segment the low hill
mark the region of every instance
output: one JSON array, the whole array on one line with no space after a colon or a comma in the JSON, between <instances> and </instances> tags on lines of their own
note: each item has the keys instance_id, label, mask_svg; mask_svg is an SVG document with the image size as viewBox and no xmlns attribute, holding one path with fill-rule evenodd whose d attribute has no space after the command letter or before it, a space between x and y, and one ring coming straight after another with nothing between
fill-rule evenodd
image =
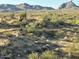
<instances>
[{"instance_id":1,"label":"low hill","mask_svg":"<svg viewBox=\"0 0 79 59\"><path fill-rule=\"evenodd\" d=\"M15 5L9 4L0 4L0 10L1 12L5 12L10 11L10 12L15 11L24 11L28 9L39 10L43 10L44 9L49 10L53 10L55 8L49 7L45 7L38 5L30 5L26 3L22 3L20 4Z\"/></svg>"}]
</instances>

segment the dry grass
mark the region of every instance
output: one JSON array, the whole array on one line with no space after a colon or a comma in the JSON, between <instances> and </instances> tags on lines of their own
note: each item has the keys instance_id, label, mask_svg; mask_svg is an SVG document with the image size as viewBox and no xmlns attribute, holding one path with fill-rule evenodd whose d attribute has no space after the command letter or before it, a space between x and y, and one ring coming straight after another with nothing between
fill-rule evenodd
<instances>
[{"instance_id":1,"label":"dry grass","mask_svg":"<svg viewBox=\"0 0 79 59\"><path fill-rule=\"evenodd\" d=\"M10 44L11 44L10 40L6 39L0 39L0 46L3 47L1 46L6 46Z\"/></svg>"}]
</instances>

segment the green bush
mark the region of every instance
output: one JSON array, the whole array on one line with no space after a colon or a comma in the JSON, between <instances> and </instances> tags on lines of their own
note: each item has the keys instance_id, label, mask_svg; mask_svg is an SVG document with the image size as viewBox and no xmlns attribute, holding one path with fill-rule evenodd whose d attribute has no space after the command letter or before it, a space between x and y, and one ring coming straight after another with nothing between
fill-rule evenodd
<instances>
[{"instance_id":1,"label":"green bush","mask_svg":"<svg viewBox=\"0 0 79 59\"><path fill-rule=\"evenodd\" d=\"M41 59L57 59L58 56L54 53L56 52L50 51L45 51L43 54L42 52Z\"/></svg>"},{"instance_id":2,"label":"green bush","mask_svg":"<svg viewBox=\"0 0 79 59\"><path fill-rule=\"evenodd\" d=\"M46 51L41 54L35 53L30 54L28 57L28 59L58 59L58 55L53 51Z\"/></svg>"},{"instance_id":3,"label":"green bush","mask_svg":"<svg viewBox=\"0 0 79 59\"><path fill-rule=\"evenodd\" d=\"M29 55L28 58L31 59L39 59L38 53L33 53Z\"/></svg>"},{"instance_id":4,"label":"green bush","mask_svg":"<svg viewBox=\"0 0 79 59\"><path fill-rule=\"evenodd\" d=\"M65 22L75 25L79 25L79 20L68 20Z\"/></svg>"},{"instance_id":5,"label":"green bush","mask_svg":"<svg viewBox=\"0 0 79 59\"><path fill-rule=\"evenodd\" d=\"M34 23L31 23L27 24L25 28L27 32L33 32L35 29L35 24Z\"/></svg>"}]
</instances>

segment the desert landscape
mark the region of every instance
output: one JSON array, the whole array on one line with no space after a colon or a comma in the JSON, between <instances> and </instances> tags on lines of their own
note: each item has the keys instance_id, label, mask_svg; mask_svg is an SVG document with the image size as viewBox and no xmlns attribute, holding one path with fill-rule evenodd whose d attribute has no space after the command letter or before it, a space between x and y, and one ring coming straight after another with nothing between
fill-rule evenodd
<instances>
[{"instance_id":1,"label":"desert landscape","mask_svg":"<svg viewBox=\"0 0 79 59\"><path fill-rule=\"evenodd\" d=\"M57 9L55 9L51 7L44 7L37 5L30 5L26 3L18 4L19 5L2 4L0 6L0 59L79 59L79 6L78 6L71 0L71 1L64 3Z\"/></svg>"}]
</instances>

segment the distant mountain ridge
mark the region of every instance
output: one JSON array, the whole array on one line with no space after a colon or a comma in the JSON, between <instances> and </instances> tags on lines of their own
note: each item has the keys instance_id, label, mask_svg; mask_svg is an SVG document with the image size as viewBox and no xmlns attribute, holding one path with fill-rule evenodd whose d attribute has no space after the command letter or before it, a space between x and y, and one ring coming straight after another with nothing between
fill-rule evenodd
<instances>
[{"instance_id":1,"label":"distant mountain ridge","mask_svg":"<svg viewBox=\"0 0 79 59\"><path fill-rule=\"evenodd\" d=\"M41 10L45 9L49 10L53 10L55 8L49 7L45 7L38 5L30 5L26 3L22 3L17 5L7 4L0 4L0 11L23 11L28 9Z\"/></svg>"},{"instance_id":2,"label":"distant mountain ridge","mask_svg":"<svg viewBox=\"0 0 79 59\"><path fill-rule=\"evenodd\" d=\"M59 7L59 9L63 9L63 8L67 9L72 8L79 8L72 0L71 1L64 3Z\"/></svg>"},{"instance_id":3,"label":"distant mountain ridge","mask_svg":"<svg viewBox=\"0 0 79 59\"><path fill-rule=\"evenodd\" d=\"M45 7L38 5L30 5L26 3L21 3L23 4L16 5L17 7L24 10L29 9L34 9L38 10L43 9L55 9L51 7Z\"/></svg>"},{"instance_id":4,"label":"distant mountain ridge","mask_svg":"<svg viewBox=\"0 0 79 59\"><path fill-rule=\"evenodd\" d=\"M8 12L19 11L23 11L31 9L32 10L56 10L54 8L50 7L45 7L38 5L31 5L26 3L22 3L20 4L15 5L9 4L0 4L0 12L6 12L10 11ZM71 1L64 3L58 8L61 9L68 9L73 8L71 9L75 8L73 9L79 9L79 5L78 7L72 0Z\"/></svg>"}]
</instances>

